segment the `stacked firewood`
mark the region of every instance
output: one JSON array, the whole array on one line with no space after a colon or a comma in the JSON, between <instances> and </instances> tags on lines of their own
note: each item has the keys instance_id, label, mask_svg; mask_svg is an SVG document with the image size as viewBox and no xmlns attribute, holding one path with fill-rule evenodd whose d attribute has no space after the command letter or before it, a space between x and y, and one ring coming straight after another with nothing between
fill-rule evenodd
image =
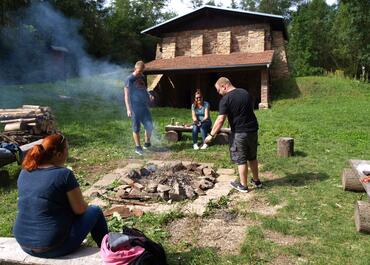
<instances>
[{"instance_id":1,"label":"stacked firewood","mask_svg":"<svg viewBox=\"0 0 370 265\"><path fill-rule=\"evenodd\" d=\"M45 107L33 105L24 105L20 108L12 109L0 109L0 123L4 126L4 130L0 135L1 140L14 142L20 145L26 144L35 141L44 137L47 135L55 133L57 131L55 125L54 117L50 107Z\"/></svg>"}]
</instances>

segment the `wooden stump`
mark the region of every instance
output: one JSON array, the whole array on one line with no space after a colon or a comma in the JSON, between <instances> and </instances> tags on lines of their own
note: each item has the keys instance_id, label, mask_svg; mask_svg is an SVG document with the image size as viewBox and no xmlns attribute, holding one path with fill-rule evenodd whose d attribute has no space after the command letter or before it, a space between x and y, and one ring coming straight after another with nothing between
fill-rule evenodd
<instances>
[{"instance_id":1,"label":"wooden stump","mask_svg":"<svg viewBox=\"0 0 370 265\"><path fill-rule=\"evenodd\" d=\"M289 137L282 137L278 139L277 144L278 145L277 152L278 156L283 157L289 157L293 155L294 155L294 139Z\"/></svg>"},{"instance_id":2,"label":"wooden stump","mask_svg":"<svg viewBox=\"0 0 370 265\"><path fill-rule=\"evenodd\" d=\"M362 184L359 179L358 175L353 170L349 168L345 168L342 173L342 184L343 190L348 191L355 191L364 192L365 190Z\"/></svg>"},{"instance_id":3,"label":"wooden stump","mask_svg":"<svg viewBox=\"0 0 370 265\"><path fill-rule=\"evenodd\" d=\"M355 222L357 232L370 233L370 202L361 201L357 201L355 204Z\"/></svg>"},{"instance_id":4,"label":"wooden stump","mask_svg":"<svg viewBox=\"0 0 370 265\"><path fill-rule=\"evenodd\" d=\"M175 131L167 131L165 134L165 139L170 142L175 142L179 141L179 134Z\"/></svg>"},{"instance_id":5,"label":"wooden stump","mask_svg":"<svg viewBox=\"0 0 370 265\"><path fill-rule=\"evenodd\" d=\"M214 141L215 144L224 145L229 144L229 134L227 133L221 133L223 132L219 133L216 137Z\"/></svg>"}]
</instances>

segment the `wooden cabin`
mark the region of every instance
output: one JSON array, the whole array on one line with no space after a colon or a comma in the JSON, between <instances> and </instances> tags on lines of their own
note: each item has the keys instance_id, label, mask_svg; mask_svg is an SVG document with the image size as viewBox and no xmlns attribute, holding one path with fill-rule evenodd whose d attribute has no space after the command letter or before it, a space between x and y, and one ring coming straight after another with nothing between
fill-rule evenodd
<instances>
[{"instance_id":1,"label":"wooden cabin","mask_svg":"<svg viewBox=\"0 0 370 265\"><path fill-rule=\"evenodd\" d=\"M220 98L215 89L214 85L218 78L222 76L228 77L234 86L247 89L252 96L256 108L268 108L270 101L271 80L288 77L289 73L285 47L287 40L287 35L283 16L210 6L203 6L187 14L179 16L142 31L142 33L149 34L158 38L155 60L148 62L145 71L145 75L156 75L151 86L159 96L159 106L183 107L189 108L193 99L195 89L201 89L206 100L210 102L212 109L217 109Z\"/></svg>"}]
</instances>

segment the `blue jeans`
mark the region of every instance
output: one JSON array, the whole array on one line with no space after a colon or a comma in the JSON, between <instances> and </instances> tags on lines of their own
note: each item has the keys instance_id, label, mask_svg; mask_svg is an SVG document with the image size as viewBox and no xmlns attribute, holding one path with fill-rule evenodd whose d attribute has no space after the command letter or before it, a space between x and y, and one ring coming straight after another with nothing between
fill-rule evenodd
<instances>
[{"instance_id":1,"label":"blue jeans","mask_svg":"<svg viewBox=\"0 0 370 265\"><path fill-rule=\"evenodd\" d=\"M211 128L212 124L211 120L206 120L200 125L202 126L198 126L194 124L193 127L192 134L193 144L196 144L198 141L198 134L200 130L202 137L202 143L204 143L204 141L207 136L207 135Z\"/></svg>"},{"instance_id":2,"label":"blue jeans","mask_svg":"<svg viewBox=\"0 0 370 265\"><path fill-rule=\"evenodd\" d=\"M100 247L103 237L108 233L108 229L106 221L102 211L98 206L89 206L84 214L77 216L72 225L71 230L69 235L63 243L59 246L49 251L41 253L36 253L32 251L32 249L22 247L23 250L30 255L42 258L53 258L67 255L75 251L79 248L90 231L92 236L98 247Z\"/></svg>"}]
</instances>

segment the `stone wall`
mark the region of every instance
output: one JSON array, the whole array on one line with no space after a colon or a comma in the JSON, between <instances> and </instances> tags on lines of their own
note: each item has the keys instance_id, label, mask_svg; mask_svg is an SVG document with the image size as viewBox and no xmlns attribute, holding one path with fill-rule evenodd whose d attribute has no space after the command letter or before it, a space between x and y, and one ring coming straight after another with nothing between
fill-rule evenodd
<instances>
[{"instance_id":1,"label":"stone wall","mask_svg":"<svg viewBox=\"0 0 370 265\"><path fill-rule=\"evenodd\" d=\"M287 58L285 47L285 41L283 36L283 32L279 31L273 31L272 34L272 49L274 49L274 55L273 62L271 68L271 76L272 80L280 79L281 78L285 78L289 76L289 72Z\"/></svg>"},{"instance_id":2,"label":"stone wall","mask_svg":"<svg viewBox=\"0 0 370 265\"><path fill-rule=\"evenodd\" d=\"M156 58L173 58L174 56L197 56L201 55L200 51L200 47L202 47L202 54L215 54L235 52L263 52L265 49L265 37L270 35L270 24L251 24L249 25L237 26L214 29L196 30L167 33L162 40L162 42L157 50ZM202 34L202 46L199 45L200 39L195 40L197 35L199 39ZM192 50L192 43L197 46L198 51ZM175 46L175 55L173 53L173 49ZM227 46L230 42L230 48Z\"/></svg>"},{"instance_id":3,"label":"stone wall","mask_svg":"<svg viewBox=\"0 0 370 265\"><path fill-rule=\"evenodd\" d=\"M191 38L191 56L195 57L196 56L202 56L203 54L203 34L198 34L200 35L193 35Z\"/></svg>"}]
</instances>

